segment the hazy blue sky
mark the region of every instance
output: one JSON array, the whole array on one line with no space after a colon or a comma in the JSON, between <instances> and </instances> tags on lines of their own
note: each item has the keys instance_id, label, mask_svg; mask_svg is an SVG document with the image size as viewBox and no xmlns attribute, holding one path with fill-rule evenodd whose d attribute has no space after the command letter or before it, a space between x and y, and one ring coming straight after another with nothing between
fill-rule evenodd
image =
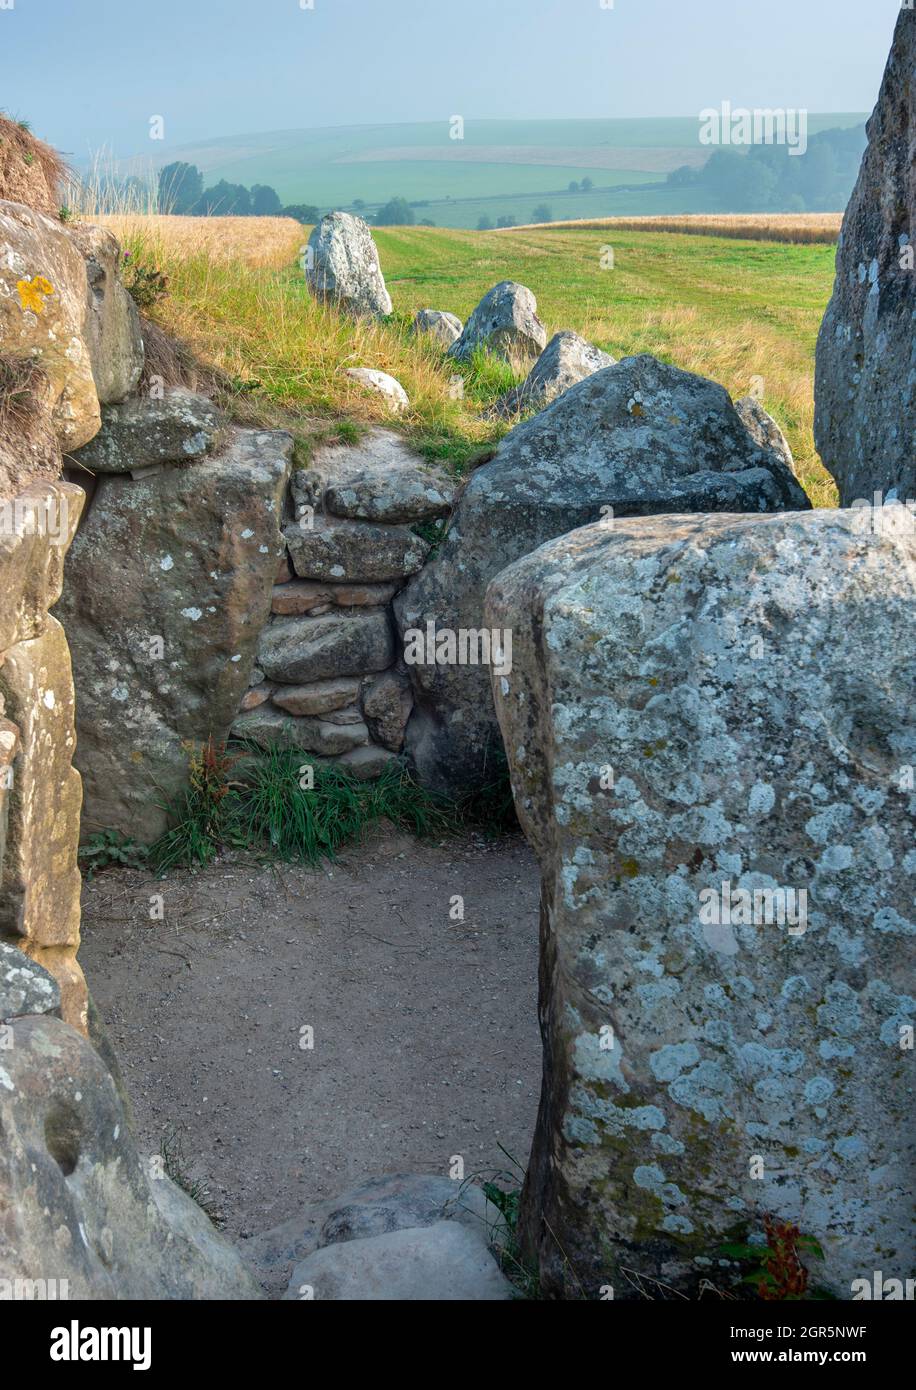
<instances>
[{"instance_id":1,"label":"hazy blue sky","mask_svg":"<svg viewBox=\"0 0 916 1390\"><path fill-rule=\"evenodd\" d=\"M803 107L813 112L870 110L874 104L900 0L617 0L606 10L602 0L313 0L314 9L300 8L300 0L11 0L0 0L0 102L51 142L79 156L105 143L119 154L149 150L148 118L165 116L167 146L228 134L301 127L465 118L598 117L692 115L725 99L744 106Z\"/></svg>"}]
</instances>

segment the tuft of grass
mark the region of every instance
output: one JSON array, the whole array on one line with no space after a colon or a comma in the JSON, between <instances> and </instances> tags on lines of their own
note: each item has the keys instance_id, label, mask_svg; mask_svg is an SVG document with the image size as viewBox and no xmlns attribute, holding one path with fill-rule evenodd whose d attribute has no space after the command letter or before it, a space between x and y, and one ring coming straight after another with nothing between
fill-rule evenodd
<instances>
[{"instance_id":1,"label":"tuft of grass","mask_svg":"<svg viewBox=\"0 0 916 1390\"><path fill-rule=\"evenodd\" d=\"M225 1223L225 1219L219 1210L216 1200L212 1195L207 1182L202 1179L192 1179L186 1173L180 1140L174 1130L169 1130L163 1137L160 1146L160 1153L166 1175L197 1204L216 1228L221 1228Z\"/></svg>"},{"instance_id":2,"label":"tuft of grass","mask_svg":"<svg viewBox=\"0 0 916 1390\"><path fill-rule=\"evenodd\" d=\"M462 825L450 803L420 788L400 762L392 762L375 782L362 782L337 765L319 762L309 753L277 747L252 751L242 744L230 751L212 742L191 752L189 786L165 804L171 824L150 848L148 857L154 870L162 875L178 867L204 867L224 848L247 849L282 862L301 862L314 866L325 860L332 862L344 844L359 840L371 826L384 819L419 836L449 833Z\"/></svg>"}]
</instances>

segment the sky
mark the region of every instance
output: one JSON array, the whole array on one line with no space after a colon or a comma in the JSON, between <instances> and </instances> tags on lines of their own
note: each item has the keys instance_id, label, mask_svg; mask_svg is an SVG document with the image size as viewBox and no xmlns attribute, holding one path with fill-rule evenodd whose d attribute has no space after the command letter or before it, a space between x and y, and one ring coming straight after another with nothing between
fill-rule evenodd
<instances>
[{"instance_id":1,"label":"sky","mask_svg":"<svg viewBox=\"0 0 916 1390\"><path fill-rule=\"evenodd\" d=\"M150 119L162 116L167 147L235 134L314 127L450 119L686 116L729 99L736 105L828 112L871 111L876 98L901 0L591 0L0 0L0 104L15 117L29 120L36 134L78 158L102 146L119 155L149 151Z\"/></svg>"}]
</instances>

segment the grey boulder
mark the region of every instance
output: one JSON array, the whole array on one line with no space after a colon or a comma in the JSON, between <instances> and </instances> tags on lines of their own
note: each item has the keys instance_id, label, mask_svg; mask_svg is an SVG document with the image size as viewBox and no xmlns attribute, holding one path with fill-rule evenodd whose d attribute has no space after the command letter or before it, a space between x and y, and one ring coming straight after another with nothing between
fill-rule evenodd
<instances>
[{"instance_id":1,"label":"grey boulder","mask_svg":"<svg viewBox=\"0 0 916 1390\"><path fill-rule=\"evenodd\" d=\"M391 313L392 305L380 266L378 252L369 227L362 219L343 212L333 212L322 218L313 230L308 244L306 274L308 284L315 296L355 316L383 316Z\"/></svg>"},{"instance_id":2,"label":"grey boulder","mask_svg":"<svg viewBox=\"0 0 916 1390\"><path fill-rule=\"evenodd\" d=\"M76 462L93 472L114 474L128 473L136 476L159 465L192 462L211 452L227 423L227 417L207 398L178 387L165 391L161 397L142 396L103 409L102 427L93 440L75 455Z\"/></svg>"},{"instance_id":3,"label":"grey boulder","mask_svg":"<svg viewBox=\"0 0 916 1390\"><path fill-rule=\"evenodd\" d=\"M573 386L602 369L616 365L616 360L574 332L565 331L555 335L536 362L524 383L510 390L493 406L493 413L498 416L509 416L523 412L541 410Z\"/></svg>"},{"instance_id":4,"label":"grey boulder","mask_svg":"<svg viewBox=\"0 0 916 1390\"><path fill-rule=\"evenodd\" d=\"M460 337L464 326L461 320L451 313L429 309L423 309L416 314L413 325L414 334L427 334L435 338L443 348L447 349Z\"/></svg>"},{"instance_id":5,"label":"grey boulder","mask_svg":"<svg viewBox=\"0 0 916 1390\"><path fill-rule=\"evenodd\" d=\"M516 370L526 370L543 351L547 343L547 332L537 313L537 302L531 290L515 282L504 281L492 288L476 307L459 337L449 349L449 356L462 360L470 358L476 349L482 349L509 362Z\"/></svg>"},{"instance_id":6,"label":"grey boulder","mask_svg":"<svg viewBox=\"0 0 916 1390\"><path fill-rule=\"evenodd\" d=\"M429 552L429 544L405 527L380 524L363 524L347 520L321 519L311 526L286 525L284 534L296 574L303 580L374 583L404 579L421 568Z\"/></svg>"},{"instance_id":7,"label":"grey boulder","mask_svg":"<svg viewBox=\"0 0 916 1390\"><path fill-rule=\"evenodd\" d=\"M809 509L810 503L783 460L749 435L722 386L645 356L625 360L586 379L505 437L494 460L474 471L454 513L445 541L434 557L394 601L400 636L444 628L457 633L482 631L484 598L488 583L500 569L558 535L602 519L610 526L620 517L665 513L710 512L760 512ZM450 791L480 784L500 743L485 665L411 664L416 706L408 728L406 750L425 784Z\"/></svg>"}]
</instances>

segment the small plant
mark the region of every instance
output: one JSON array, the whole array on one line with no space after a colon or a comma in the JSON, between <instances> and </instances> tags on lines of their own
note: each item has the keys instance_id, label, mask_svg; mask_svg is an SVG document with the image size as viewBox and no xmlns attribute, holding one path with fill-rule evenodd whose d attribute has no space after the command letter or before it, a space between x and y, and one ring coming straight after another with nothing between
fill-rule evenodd
<instances>
[{"instance_id":1,"label":"small plant","mask_svg":"<svg viewBox=\"0 0 916 1390\"><path fill-rule=\"evenodd\" d=\"M752 1262L754 1267L742 1277L742 1282L754 1286L760 1298L766 1301L798 1301L808 1296L819 1297L819 1291L810 1287L808 1270L801 1261L800 1252L805 1252L822 1261L825 1257L822 1248L813 1237L802 1235L798 1227L790 1223L782 1223L767 1214L764 1218L765 1245L736 1244L722 1247L719 1253L733 1259Z\"/></svg>"},{"instance_id":2,"label":"small plant","mask_svg":"<svg viewBox=\"0 0 916 1390\"><path fill-rule=\"evenodd\" d=\"M224 744L216 744L211 736L203 747L189 749L189 785L176 796L160 804L169 816L170 826L150 848L149 855L154 869L161 874L177 867L204 866L212 861L219 849L228 839L232 829L233 789L229 780L235 761L227 752Z\"/></svg>"},{"instance_id":3,"label":"small plant","mask_svg":"<svg viewBox=\"0 0 916 1390\"><path fill-rule=\"evenodd\" d=\"M152 309L169 295L169 281L162 271L155 267L135 260L131 252L125 252L122 263L122 279L125 287L139 309L145 312Z\"/></svg>"},{"instance_id":4,"label":"small plant","mask_svg":"<svg viewBox=\"0 0 916 1390\"><path fill-rule=\"evenodd\" d=\"M72 221L74 217L74 213L68 206L64 205L59 210L59 218L62 223L68 223Z\"/></svg>"},{"instance_id":5,"label":"small plant","mask_svg":"<svg viewBox=\"0 0 916 1390\"><path fill-rule=\"evenodd\" d=\"M106 829L95 834L78 851L79 860L86 866L86 876L90 881L101 871L114 866L140 870L146 869L147 849L130 838L113 829Z\"/></svg>"},{"instance_id":6,"label":"small plant","mask_svg":"<svg viewBox=\"0 0 916 1390\"><path fill-rule=\"evenodd\" d=\"M207 1216L213 1225L218 1228L224 1224L224 1218L221 1214L205 1180L191 1179L186 1175L180 1141L174 1130L170 1130L163 1138L160 1147L160 1152L166 1175L194 1201Z\"/></svg>"}]
</instances>

